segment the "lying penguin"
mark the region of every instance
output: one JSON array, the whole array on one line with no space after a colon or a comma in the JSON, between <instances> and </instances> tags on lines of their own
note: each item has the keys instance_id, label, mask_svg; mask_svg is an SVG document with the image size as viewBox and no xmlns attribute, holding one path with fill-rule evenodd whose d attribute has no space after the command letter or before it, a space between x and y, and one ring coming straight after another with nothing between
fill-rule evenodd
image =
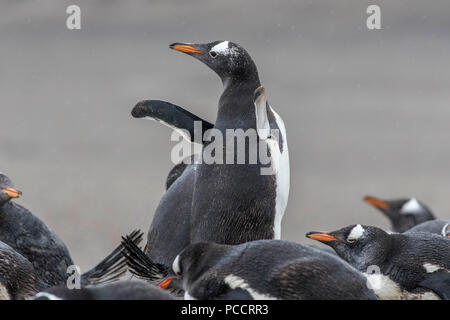
<instances>
[{"instance_id":1,"label":"lying penguin","mask_svg":"<svg viewBox=\"0 0 450 320\"><path fill-rule=\"evenodd\" d=\"M76 290L69 289L65 286L51 288L37 293L34 299L37 300L175 300L176 298L168 292L146 283L127 280L129 281L119 281L114 283L102 284Z\"/></svg>"},{"instance_id":2,"label":"lying penguin","mask_svg":"<svg viewBox=\"0 0 450 320\"><path fill-rule=\"evenodd\" d=\"M365 202L379 210L387 217L388 217L391 223L393 231L401 233L406 231L423 222L436 219L431 210L426 205L414 198L410 198L390 200L384 200L369 196L364 197Z\"/></svg>"},{"instance_id":3,"label":"lying penguin","mask_svg":"<svg viewBox=\"0 0 450 320\"><path fill-rule=\"evenodd\" d=\"M306 234L308 238L319 241L333 248L340 257L365 274L375 292L380 299L450 299L450 239L432 233L397 233L389 234L380 228L358 224L343 228L339 230L327 233L321 232L310 232Z\"/></svg>"},{"instance_id":4,"label":"lying penguin","mask_svg":"<svg viewBox=\"0 0 450 320\"><path fill-rule=\"evenodd\" d=\"M123 244L129 259L131 272L145 279L153 278L155 273L164 274L169 277L158 286L162 288L167 288L172 285L171 289L178 287L184 291L184 298L206 300L212 299L233 300L318 299L376 299L374 292L367 287L367 281L362 274L347 263L335 256L314 248L290 242L278 240L259 240L237 245L223 245L209 242L191 244L178 255L171 266L166 266L155 264L145 254L136 252L141 250L129 239L124 238Z\"/></svg>"},{"instance_id":5,"label":"lying penguin","mask_svg":"<svg viewBox=\"0 0 450 320\"><path fill-rule=\"evenodd\" d=\"M256 130L258 141L267 144L275 169L272 175L262 175L260 170L264 167L259 158L256 164L217 164L195 163L177 168L167 192L163 196L156 210L148 235L146 253L152 260L165 265L170 264L178 253L191 243L195 242L208 241L230 244L237 244L253 240L280 238L281 222L287 203L289 190L289 159L285 126L281 118L268 103L265 90L261 85L256 66L248 53L240 45L227 41L216 41L211 43L201 44L176 43L169 46L174 50L185 53L201 61L218 74L224 86L224 90L220 99L217 119L213 125L187 112L183 108L164 102L147 101L139 103L132 111L134 117L155 119L177 130L184 129L189 133L188 140L192 139L194 127L193 120L202 120L202 128L215 129L225 136L228 129ZM206 148L213 141L199 141ZM279 131L278 136L272 135L272 131ZM223 158L227 159L227 151L224 150Z\"/></svg>"},{"instance_id":6,"label":"lying penguin","mask_svg":"<svg viewBox=\"0 0 450 320\"><path fill-rule=\"evenodd\" d=\"M38 292L48 287L48 285L42 282L36 272L32 264L24 257L22 255L6 244L0 241L0 300L18 300L29 299L35 295Z\"/></svg>"},{"instance_id":7,"label":"lying penguin","mask_svg":"<svg viewBox=\"0 0 450 320\"><path fill-rule=\"evenodd\" d=\"M68 266L75 265L65 244L53 231L48 228L46 224L28 210L21 206L11 200L20 197L22 193L15 188L11 180L4 174L0 172L0 240L11 247L30 262L33 266L36 273L42 282L49 286L55 286L65 284L68 277ZM119 246L113 251L95 267L81 275L81 285L85 286L112 280L116 279L126 272L126 262L123 258L121 251L123 247ZM131 236L133 240L138 242L142 239L137 232L133 232Z\"/></svg>"}]
</instances>

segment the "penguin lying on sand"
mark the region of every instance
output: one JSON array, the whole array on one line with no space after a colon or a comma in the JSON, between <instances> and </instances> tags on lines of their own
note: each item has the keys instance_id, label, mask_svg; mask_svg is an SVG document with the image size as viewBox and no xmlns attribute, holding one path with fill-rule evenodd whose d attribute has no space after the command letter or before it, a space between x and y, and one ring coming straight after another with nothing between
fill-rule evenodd
<instances>
[{"instance_id":1,"label":"penguin lying on sand","mask_svg":"<svg viewBox=\"0 0 450 320\"><path fill-rule=\"evenodd\" d=\"M417 225L430 220L434 220L435 218L431 210L426 205L414 198L410 198L390 200L383 200L369 196L364 197L364 201L382 212L387 217L388 217L391 223L393 231L401 233L406 231Z\"/></svg>"},{"instance_id":2,"label":"penguin lying on sand","mask_svg":"<svg viewBox=\"0 0 450 320\"><path fill-rule=\"evenodd\" d=\"M396 233L390 234L379 228L359 224L346 227L339 230L327 233L321 232L308 232L306 237L319 241L332 247L340 257L365 274L376 294L382 299L450 299L450 239L430 233L406 233L400 234Z\"/></svg>"},{"instance_id":3,"label":"penguin lying on sand","mask_svg":"<svg viewBox=\"0 0 450 320\"><path fill-rule=\"evenodd\" d=\"M155 264L144 254L135 253L140 250L133 242L125 238L123 242L129 261L131 272L143 278L153 278L155 273L162 273L171 277L161 283L159 287L166 288L174 281L185 291L185 299L263 300L286 299L376 299L374 292L367 287L367 281L362 274L347 263L337 257L311 247L280 240L261 240L249 242L239 245L223 245L212 243L198 243L190 245L176 257L171 267Z\"/></svg>"},{"instance_id":4,"label":"penguin lying on sand","mask_svg":"<svg viewBox=\"0 0 450 320\"><path fill-rule=\"evenodd\" d=\"M41 281L32 264L24 257L22 255L6 244L0 241L0 300L17 300L28 299L34 296L39 291L49 287Z\"/></svg>"},{"instance_id":5,"label":"penguin lying on sand","mask_svg":"<svg viewBox=\"0 0 450 320\"><path fill-rule=\"evenodd\" d=\"M67 268L74 263L66 246L62 240L42 221L25 208L15 203L11 200L19 197L22 193L15 188L11 180L4 174L0 172L0 240L10 246L28 260L33 266L37 274L44 283L50 286L65 284L68 277ZM126 262L121 254L122 248L119 246L114 250L94 268L81 275L81 284L84 286L114 280L126 272ZM132 238L138 242L141 240L136 232L131 234Z\"/></svg>"},{"instance_id":6,"label":"penguin lying on sand","mask_svg":"<svg viewBox=\"0 0 450 320\"><path fill-rule=\"evenodd\" d=\"M135 281L118 281L118 282L106 284L102 284L76 290L69 289L65 286L50 288L35 295L35 300L175 300L176 298L168 292L146 283Z\"/></svg>"}]
</instances>

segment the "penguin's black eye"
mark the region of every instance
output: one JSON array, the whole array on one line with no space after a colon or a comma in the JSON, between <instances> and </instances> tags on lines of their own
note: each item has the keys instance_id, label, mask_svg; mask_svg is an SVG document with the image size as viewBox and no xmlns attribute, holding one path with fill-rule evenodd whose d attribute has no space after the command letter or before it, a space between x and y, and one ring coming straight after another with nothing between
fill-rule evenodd
<instances>
[{"instance_id":1,"label":"penguin's black eye","mask_svg":"<svg viewBox=\"0 0 450 320\"><path fill-rule=\"evenodd\" d=\"M347 241L349 243L353 243L357 240L356 239L352 238L348 238Z\"/></svg>"},{"instance_id":2,"label":"penguin's black eye","mask_svg":"<svg viewBox=\"0 0 450 320\"><path fill-rule=\"evenodd\" d=\"M211 57L215 58L217 55L218 54L214 51L210 51L209 53Z\"/></svg>"}]
</instances>

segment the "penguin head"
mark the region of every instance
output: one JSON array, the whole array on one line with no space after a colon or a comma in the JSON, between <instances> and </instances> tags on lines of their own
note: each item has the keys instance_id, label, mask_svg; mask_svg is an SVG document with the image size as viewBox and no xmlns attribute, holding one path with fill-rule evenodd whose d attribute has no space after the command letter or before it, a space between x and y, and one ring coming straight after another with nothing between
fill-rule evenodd
<instances>
[{"instance_id":1,"label":"penguin head","mask_svg":"<svg viewBox=\"0 0 450 320\"><path fill-rule=\"evenodd\" d=\"M426 221L435 219L430 209L424 204L414 198L410 198L390 200L383 200L369 196L364 197L364 201L379 210L388 217L391 223L393 231L398 232L404 232L417 225Z\"/></svg>"},{"instance_id":2,"label":"penguin head","mask_svg":"<svg viewBox=\"0 0 450 320\"><path fill-rule=\"evenodd\" d=\"M218 296L224 289L225 284L215 278L211 279L210 272L218 263L231 246L208 242L192 244L185 248L174 260L172 267L172 272L178 276L181 280L182 288L197 299L203 299L207 297L211 297Z\"/></svg>"},{"instance_id":3,"label":"penguin head","mask_svg":"<svg viewBox=\"0 0 450 320\"><path fill-rule=\"evenodd\" d=\"M319 241L333 248L339 256L361 271L365 270L368 266L375 265L383 260L390 245L390 235L380 228L356 224L334 231L326 233L313 231L306 234L308 238Z\"/></svg>"},{"instance_id":4,"label":"penguin head","mask_svg":"<svg viewBox=\"0 0 450 320\"><path fill-rule=\"evenodd\" d=\"M16 189L15 189L14 185L10 179L5 174L1 173L0 174L0 206L6 203L12 199L17 198L21 196L22 192Z\"/></svg>"},{"instance_id":5,"label":"penguin head","mask_svg":"<svg viewBox=\"0 0 450 320\"><path fill-rule=\"evenodd\" d=\"M230 41L214 41L214 42L203 44L181 43L174 43L170 45L171 49L185 53L201 61L217 73L225 84L228 80L257 80L259 83L257 68L251 57L244 48L237 44Z\"/></svg>"}]
</instances>

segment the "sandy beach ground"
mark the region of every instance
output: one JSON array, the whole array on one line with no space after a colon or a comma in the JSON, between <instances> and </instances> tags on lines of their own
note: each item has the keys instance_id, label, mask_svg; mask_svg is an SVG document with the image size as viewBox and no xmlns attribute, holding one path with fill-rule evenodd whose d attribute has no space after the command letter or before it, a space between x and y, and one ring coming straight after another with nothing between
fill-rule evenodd
<instances>
[{"instance_id":1,"label":"sandy beach ground","mask_svg":"<svg viewBox=\"0 0 450 320\"><path fill-rule=\"evenodd\" d=\"M377 1L382 10L382 30L370 31L365 26L367 1L234 1L27 1L7 0L0 3L0 171L6 172L24 193L19 202L46 222L67 244L75 261L85 270L97 262L119 243L121 235L138 227L147 232L154 211L163 192L166 175L171 168L170 152L175 143L170 141L170 130L156 123L132 118L130 112L137 101L150 98L166 100L182 106L204 118L214 122L222 86L217 76L197 60L168 49L168 45L174 41L205 42L222 39L234 41L244 46L255 60L272 105L284 119L287 127L291 166L291 197L282 226L282 238L312 244L304 235L306 231L334 229L356 223L389 227L386 219L360 200L367 194L383 197L415 196L431 206L438 217L450 218L450 34L450 1ZM82 11L82 30L66 30L66 6L79 4Z\"/></svg>"}]
</instances>

